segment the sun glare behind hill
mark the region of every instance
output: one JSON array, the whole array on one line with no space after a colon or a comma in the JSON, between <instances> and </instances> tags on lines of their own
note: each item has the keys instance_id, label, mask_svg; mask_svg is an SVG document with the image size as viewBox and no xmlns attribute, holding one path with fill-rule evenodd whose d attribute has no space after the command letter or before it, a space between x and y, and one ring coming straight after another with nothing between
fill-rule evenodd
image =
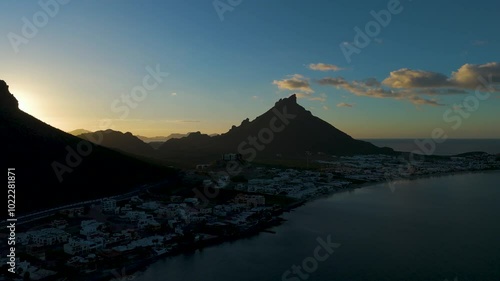
<instances>
[{"instance_id":1,"label":"sun glare behind hill","mask_svg":"<svg viewBox=\"0 0 500 281\"><path fill-rule=\"evenodd\" d=\"M43 120L46 115L45 109L43 105L43 101L38 97L31 92L23 89L11 89L11 93L15 96L19 103L19 108L23 111L35 117Z\"/></svg>"}]
</instances>

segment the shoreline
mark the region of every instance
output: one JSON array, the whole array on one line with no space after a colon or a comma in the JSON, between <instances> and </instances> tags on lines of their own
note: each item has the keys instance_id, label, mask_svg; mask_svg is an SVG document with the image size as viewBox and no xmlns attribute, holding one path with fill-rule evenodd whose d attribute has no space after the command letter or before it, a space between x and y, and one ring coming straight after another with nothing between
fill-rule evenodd
<instances>
[{"instance_id":1,"label":"shoreline","mask_svg":"<svg viewBox=\"0 0 500 281\"><path fill-rule=\"evenodd\" d=\"M489 170L465 171L460 171L411 176L406 178L393 179L389 181L379 181L356 183L350 185L342 189L334 190L325 194L311 198L295 202L283 207L276 213L276 217L262 224L242 232L226 236L221 236L214 238L195 242L190 245L183 245L174 250L157 256L153 256L143 260L121 266L126 269L132 272L127 276L133 276L139 272L143 272L154 263L160 260L181 255L181 254L194 253L205 248L256 236L262 233L274 233L271 229L275 227L283 225L287 220L281 217L284 213L292 211L314 201L331 197L338 193L351 192L361 188L384 184L391 184L400 181L410 181L429 178L468 174L485 173L499 173L500 169L487 169ZM97 274L90 274L84 278L94 278L91 280L102 281L112 280L114 276L109 273L101 273Z\"/></svg>"},{"instance_id":2,"label":"shoreline","mask_svg":"<svg viewBox=\"0 0 500 281\"><path fill-rule=\"evenodd\" d=\"M340 193L351 192L361 188L384 184L388 185L393 184L398 182L419 180L420 179L429 179L435 177L442 177L449 176L470 174L483 173L496 173L500 172L500 168L498 169L479 170L463 171L447 172L434 174L422 175L411 176L406 178L400 177L402 178L380 181L374 181L359 183L354 183L342 189L334 190L325 194L315 197L297 202L283 208L285 212L289 212L306 204L320 199L324 199Z\"/></svg>"},{"instance_id":3,"label":"shoreline","mask_svg":"<svg viewBox=\"0 0 500 281\"><path fill-rule=\"evenodd\" d=\"M274 233L271 231L267 231L272 228L280 225L287 220L280 217L276 217L260 225L255 226L242 232L230 235L217 237L209 239L197 241L192 244L186 244L180 245L175 249L159 255L149 257L149 258L122 266L122 269L127 269L124 271L131 271L131 273L121 277L122 278L132 277L137 273L143 271L157 261L166 259L166 258L179 256L183 254L192 254L199 250L222 244L256 236L263 232L270 233ZM88 280L87 278L91 278L95 281L105 281L114 280L117 278L111 272L115 271L119 272L119 269L111 269L104 273L100 272L95 274L90 274L84 277L81 281Z\"/></svg>"}]
</instances>

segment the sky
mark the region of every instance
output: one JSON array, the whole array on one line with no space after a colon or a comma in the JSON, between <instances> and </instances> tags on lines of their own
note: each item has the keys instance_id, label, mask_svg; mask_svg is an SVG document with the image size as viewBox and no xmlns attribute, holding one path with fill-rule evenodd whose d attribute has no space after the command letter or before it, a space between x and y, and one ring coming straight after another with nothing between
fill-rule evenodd
<instances>
[{"instance_id":1,"label":"sky","mask_svg":"<svg viewBox=\"0 0 500 281\"><path fill-rule=\"evenodd\" d=\"M497 32L500 1L367 0L363 1L236 0L98 1L53 0L27 1L0 1L0 78L6 81L24 111L57 128L67 131L78 129L96 130L110 128L145 136L156 136L197 131L222 134L248 117L252 120L273 106L278 99L297 94L299 103L314 114L356 138L430 138L437 127L453 138L500 138L498 122L500 103L500 37Z\"/></svg>"}]
</instances>

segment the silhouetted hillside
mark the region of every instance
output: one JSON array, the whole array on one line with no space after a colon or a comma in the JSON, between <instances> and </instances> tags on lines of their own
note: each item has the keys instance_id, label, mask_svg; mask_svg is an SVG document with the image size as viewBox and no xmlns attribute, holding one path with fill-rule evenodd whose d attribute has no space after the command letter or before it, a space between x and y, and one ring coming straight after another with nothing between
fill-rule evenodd
<instances>
[{"instance_id":1,"label":"silhouetted hillside","mask_svg":"<svg viewBox=\"0 0 500 281\"><path fill-rule=\"evenodd\" d=\"M149 142L148 145L149 145L154 149L156 150L157 149L163 145L164 143L165 142L160 142L152 141L154 142Z\"/></svg>"},{"instance_id":2,"label":"silhouetted hillside","mask_svg":"<svg viewBox=\"0 0 500 281\"><path fill-rule=\"evenodd\" d=\"M183 134L181 133L172 133L171 135L165 136L148 137L137 135L136 137L146 143L151 143L153 142L158 143L162 143L167 141L171 139L177 139L185 137L189 135L190 133ZM211 134L208 136L216 136L219 134ZM151 145L155 148L156 145Z\"/></svg>"},{"instance_id":3,"label":"silhouetted hillside","mask_svg":"<svg viewBox=\"0 0 500 281\"><path fill-rule=\"evenodd\" d=\"M82 134L92 133L91 131L83 129L75 129L77 130L69 131L68 133L75 136L78 136Z\"/></svg>"},{"instance_id":4,"label":"silhouetted hillside","mask_svg":"<svg viewBox=\"0 0 500 281\"><path fill-rule=\"evenodd\" d=\"M211 159L218 159L222 153L241 153L245 159L250 160L257 159L272 158L277 156L290 159L304 157L306 152L336 155L371 154L381 154L394 153L391 148L380 148L368 142L357 140L317 117L314 116L297 103L296 96L292 94L289 98L281 99L269 110L252 121L246 119L238 126L233 126L227 133L212 137L200 133L192 134L180 139L173 139L166 142L158 149L161 156L170 159L190 158L196 160Z\"/></svg>"},{"instance_id":5,"label":"silhouetted hillside","mask_svg":"<svg viewBox=\"0 0 500 281\"><path fill-rule=\"evenodd\" d=\"M170 139L172 139L181 138L186 136L189 134L184 134L174 133L167 136L146 137L144 136L137 135L137 139L138 138L144 142L148 143L151 142L164 142Z\"/></svg>"},{"instance_id":6,"label":"silhouetted hillside","mask_svg":"<svg viewBox=\"0 0 500 281\"><path fill-rule=\"evenodd\" d=\"M176 175L173 170L133 158L103 147L97 146L55 128L18 109L17 100L11 95L5 82L0 80L0 130L4 144L2 148L4 171L9 167L15 168L16 176L16 208L18 213L36 210L58 205L125 192L145 183L158 181Z\"/></svg>"},{"instance_id":7,"label":"silhouetted hillside","mask_svg":"<svg viewBox=\"0 0 500 281\"><path fill-rule=\"evenodd\" d=\"M94 140L100 140L98 144L110 148L138 155L153 157L155 152L155 150L148 144L147 144L131 133L130 132L124 133L118 131L110 130L103 131L98 131L93 133L89 133L78 135L80 138L95 142Z\"/></svg>"}]
</instances>

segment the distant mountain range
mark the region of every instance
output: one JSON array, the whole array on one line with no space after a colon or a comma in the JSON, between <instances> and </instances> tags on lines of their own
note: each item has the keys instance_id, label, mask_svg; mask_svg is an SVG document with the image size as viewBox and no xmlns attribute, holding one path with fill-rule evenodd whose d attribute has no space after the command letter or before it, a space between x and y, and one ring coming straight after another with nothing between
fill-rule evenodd
<instances>
[{"instance_id":1,"label":"distant mountain range","mask_svg":"<svg viewBox=\"0 0 500 281\"><path fill-rule=\"evenodd\" d=\"M123 133L118 131L110 130L104 130L91 133L86 133L78 135L78 137L91 141L99 139L103 139L98 144L103 146L121 151L139 155L153 157L155 153L155 149L151 146L129 132ZM98 137L102 135L102 138Z\"/></svg>"},{"instance_id":2,"label":"distant mountain range","mask_svg":"<svg viewBox=\"0 0 500 281\"><path fill-rule=\"evenodd\" d=\"M91 131L83 129L77 129L72 131L66 132L68 133L75 136L82 135L80 134L92 133Z\"/></svg>"},{"instance_id":3,"label":"distant mountain range","mask_svg":"<svg viewBox=\"0 0 500 281\"><path fill-rule=\"evenodd\" d=\"M187 134L174 133L167 136L159 136L153 137L137 136L139 139L147 143L154 142L164 142L170 139L171 139L181 138L186 136L189 134Z\"/></svg>"},{"instance_id":4,"label":"distant mountain range","mask_svg":"<svg viewBox=\"0 0 500 281\"><path fill-rule=\"evenodd\" d=\"M184 134L177 133L173 133L168 136L162 136L148 137L144 136L136 135L137 138L146 143L155 142L164 142L170 139L175 138L180 138L184 137L188 135L188 133ZM94 132L84 129L77 129L75 130L67 132L75 136L79 136L85 134L92 133ZM117 132L119 131L114 131Z\"/></svg>"},{"instance_id":5,"label":"distant mountain range","mask_svg":"<svg viewBox=\"0 0 500 281\"><path fill-rule=\"evenodd\" d=\"M96 132L103 135L103 139L99 144L103 146L130 153L178 163L195 163L199 161L209 161L219 159L223 153L239 153L247 160L263 160L276 158L285 159L304 159L307 154L338 155L371 154L389 154L394 153L393 149L378 147L368 142L355 139L326 122L315 116L298 104L296 96L293 95L287 98L281 99L270 109L252 121L246 119L238 126L234 126L226 133L219 135L209 135L198 132L186 134L173 134L167 137L165 142L151 142L147 145L144 141L145 137L134 136L130 133L125 133L109 130ZM85 133L78 136L87 139L96 133ZM146 138L147 140L158 139L163 137Z\"/></svg>"},{"instance_id":6,"label":"distant mountain range","mask_svg":"<svg viewBox=\"0 0 500 281\"><path fill-rule=\"evenodd\" d=\"M167 177L175 177L175 171L162 165L134 157L97 145L93 145L79 138L55 128L35 118L19 109L17 100L9 91L8 85L0 79L0 130L3 142L2 153L3 157L4 171L8 168L15 168L16 176L16 210L18 214L39 209L116 194L123 193L141 184L163 180Z\"/></svg>"},{"instance_id":7,"label":"distant mountain range","mask_svg":"<svg viewBox=\"0 0 500 281\"><path fill-rule=\"evenodd\" d=\"M149 137L138 135L136 135L137 138L146 143L151 143L153 142L158 143L162 143L168 140L173 139L177 139L182 138L187 136L192 133L184 133L186 134L178 133L173 133L167 136L161 136ZM79 136L85 134L91 133L93 132L85 129L77 129L75 130L67 132L75 136ZM219 134L211 134L208 136L216 136ZM117 132L119 131L114 131Z\"/></svg>"}]
</instances>

